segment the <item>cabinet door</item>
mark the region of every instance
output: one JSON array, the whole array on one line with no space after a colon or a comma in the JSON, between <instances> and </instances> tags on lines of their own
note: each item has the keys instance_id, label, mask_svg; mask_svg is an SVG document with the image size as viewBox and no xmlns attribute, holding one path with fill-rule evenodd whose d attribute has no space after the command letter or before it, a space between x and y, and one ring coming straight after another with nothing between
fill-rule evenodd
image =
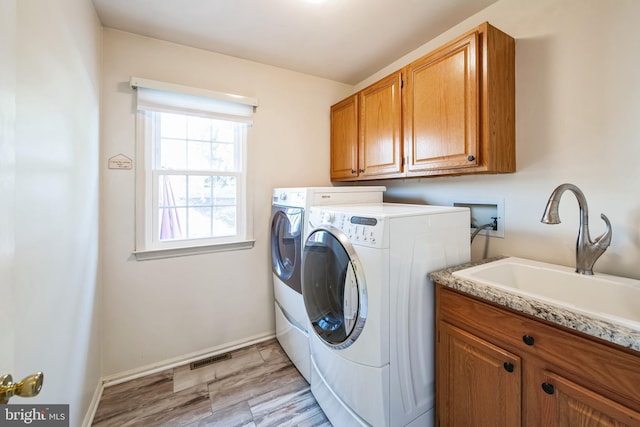
<instances>
[{"instance_id":1,"label":"cabinet door","mask_svg":"<svg viewBox=\"0 0 640 427\"><path fill-rule=\"evenodd\" d=\"M397 72L361 91L359 100L360 116L359 174L362 178L402 176L402 129L401 90L402 78L401 73Z\"/></svg>"},{"instance_id":2,"label":"cabinet door","mask_svg":"<svg viewBox=\"0 0 640 427\"><path fill-rule=\"evenodd\" d=\"M538 410L532 411L533 419L530 415L528 423L532 425L542 425L550 427L557 426L613 427L632 426L640 426L640 413L617 403L570 380L554 373L547 371L540 371L539 381L529 393L540 393L532 401L536 401L539 406Z\"/></svg>"},{"instance_id":3,"label":"cabinet door","mask_svg":"<svg viewBox=\"0 0 640 427\"><path fill-rule=\"evenodd\" d=\"M501 427L516 427L521 425L521 380L522 372L521 361L519 357L446 322L440 320L438 329L436 386L438 399L437 404L437 416L440 427Z\"/></svg>"},{"instance_id":4,"label":"cabinet door","mask_svg":"<svg viewBox=\"0 0 640 427\"><path fill-rule=\"evenodd\" d=\"M479 81L479 32L474 32L410 64L407 69L404 103L404 125L405 145L408 156L406 170L409 175L422 175L434 170L467 168L478 165L480 134L479 125L480 109L479 96L480 92Z\"/></svg>"},{"instance_id":5,"label":"cabinet door","mask_svg":"<svg viewBox=\"0 0 640 427\"><path fill-rule=\"evenodd\" d=\"M336 180L353 179L357 177L358 147L358 96L354 95L331 107L331 144L330 151L331 179Z\"/></svg>"}]
</instances>

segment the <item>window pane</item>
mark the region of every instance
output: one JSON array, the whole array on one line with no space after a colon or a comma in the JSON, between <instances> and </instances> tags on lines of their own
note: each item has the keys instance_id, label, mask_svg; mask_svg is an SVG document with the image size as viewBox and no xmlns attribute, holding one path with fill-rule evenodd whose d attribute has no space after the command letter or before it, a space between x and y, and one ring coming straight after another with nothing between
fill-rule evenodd
<instances>
[{"instance_id":1,"label":"window pane","mask_svg":"<svg viewBox=\"0 0 640 427\"><path fill-rule=\"evenodd\" d=\"M188 121L188 129L187 138L191 140L207 141L211 141L211 130L212 120L207 118L197 117L193 116L189 116Z\"/></svg>"},{"instance_id":2,"label":"window pane","mask_svg":"<svg viewBox=\"0 0 640 427\"><path fill-rule=\"evenodd\" d=\"M158 164L154 167L167 170L212 171L239 171L241 162L238 160L241 153L239 148L245 131L244 124L187 115L157 113L161 120L160 133L157 153Z\"/></svg>"},{"instance_id":3,"label":"window pane","mask_svg":"<svg viewBox=\"0 0 640 427\"><path fill-rule=\"evenodd\" d=\"M228 176L213 176L213 205L236 206L236 177Z\"/></svg>"},{"instance_id":4,"label":"window pane","mask_svg":"<svg viewBox=\"0 0 640 427\"><path fill-rule=\"evenodd\" d=\"M180 114L160 113L161 131L161 135L166 138L175 138L184 139L186 135L187 125L187 116Z\"/></svg>"},{"instance_id":5,"label":"window pane","mask_svg":"<svg viewBox=\"0 0 640 427\"><path fill-rule=\"evenodd\" d=\"M214 132L214 140L218 142L226 142L230 143L235 141L235 130L238 124L234 122L225 121L221 120L213 120Z\"/></svg>"},{"instance_id":6,"label":"window pane","mask_svg":"<svg viewBox=\"0 0 640 427\"><path fill-rule=\"evenodd\" d=\"M181 207L186 206L187 185L186 187L186 176L180 175L159 175L157 184L158 194L158 201L159 207L174 207L179 206Z\"/></svg>"},{"instance_id":7,"label":"window pane","mask_svg":"<svg viewBox=\"0 0 640 427\"><path fill-rule=\"evenodd\" d=\"M212 155L212 145L210 142L194 141L189 141L188 146L188 169L201 171L206 170L213 170L211 161Z\"/></svg>"},{"instance_id":8,"label":"window pane","mask_svg":"<svg viewBox=\"0 0 640 427\"><path fill-rule=\"evenodd\" d=\"M232 176L186 175L159 175L157 183L158 191L158 231L160 240L190 239L232 236L237 232L236 214L237 194L237 178Z\"/></svg>"},{"instance_id":9,"label":"window pane","mask_svg":"<svg viewBox=\"0 0 640 427\"><path fill-rule=\"evenodd\" d=\"M186 208L178 208L173 207L169 208L159 208L158 225L159 227L158 234L160 241L169 240L184 239L184 226L186 223Z\"/></svg>"},{"instance_id":10,"label":"window pane","mask_svg":"<svg viewBox=\"0 0 640 427\"><path fill-rule=\"evenodd\" d=\"M212 207L192 207L188 209L188 238L204 238L211 237L212 211Z\"/></svg>"},{"instance_id":11,"label":"window pane","mask_svg":"<svg viewBox=\"0 0 640 427\"><path fill-rule=\"evenodd\" d=\"M188 180L189 204L191 206L211 206L212 202L212 189L211 184L212 180L212 176L189 176Z\"/></svg>"},{"instance_id":12,"label":"window pane","mask_svg":"<svg viewBox=\"0 0 640 427\"><path fill-rule=\"evenodd\" d=\"M236 171L235 152L235 147L233 144L229 144L215 143L213 146L213 152L212 165L215 170L226 171Z\"/></svg>"},{"instance_id":13,"label":"window pane","mask_svg":"<svg viewBox=\"0 0 640 427\"><path fill-rule=\"evenodd\" d=\"M216 237L228 236L236 234L236 209L234 205L233 207L218 207L214 208L213 221L213 236Z\"/></svg>"},{"instance_id":14,"label":"window pane","mask_svg":"<svg viewBox=\"0 0 640 427\"><path fill-rule=\"evenodd\" d=\"M160 152L160 168L167 170L185 170L187 165L186 150L186 141L182 140L168 139L161 139Z\"/></svg>"}]
</instances>

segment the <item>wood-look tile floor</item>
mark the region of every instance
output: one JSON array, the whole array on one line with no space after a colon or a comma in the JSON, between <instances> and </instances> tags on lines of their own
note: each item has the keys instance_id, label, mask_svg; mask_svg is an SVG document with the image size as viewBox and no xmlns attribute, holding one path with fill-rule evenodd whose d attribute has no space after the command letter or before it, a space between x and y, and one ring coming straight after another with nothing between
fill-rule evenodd
<instances>
[{"instance_id":1,"label":"wood-look tile floor","mask_svg":"<svg viewBox=\"0 0 640 427\"><path fill-rule=\"evenodd\" d=\"M318 405L310 391L309 385L292 364L275 339L232 352L232 358L193 370L187 365L168 370L105 388L97 409L92 425L97 427L154 426L189 427L220 426L228 427L239 426L255 427L272 426L289 426L330 427L331 425Z\"/></svg>"}]
</instances>

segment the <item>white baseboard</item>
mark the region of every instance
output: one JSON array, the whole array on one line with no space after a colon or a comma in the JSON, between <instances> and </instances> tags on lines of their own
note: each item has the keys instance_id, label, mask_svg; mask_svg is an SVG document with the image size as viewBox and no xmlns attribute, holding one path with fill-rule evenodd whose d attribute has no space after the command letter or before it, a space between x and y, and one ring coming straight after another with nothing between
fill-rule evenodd
<instances>
[{"instance_id":1,"label":"white baseboard","mask_svg":"<svg viewBox=\"0 0 640 427\"><path fill-rule=\"evenodd\" d=\"M92 399L85 415L82 425L82 427L91 427L96 412L104 389L104 381L101 380L98 384L95 391Z\"/></svg>"},{"instance_id":2,"label":"white baseboard","mask_svg":"<svg viewBox=\"0 0 640 427\"><path fill-rule=\"evenodd\" d=\"M199 360L207 357L214 356L262 342L274 338L273 332L262 334L210 348L200 351L176 357L131 370L103 377L102 382L104 387L112 386L124 382L173 368Z\"/></svg>"}]
</instances>

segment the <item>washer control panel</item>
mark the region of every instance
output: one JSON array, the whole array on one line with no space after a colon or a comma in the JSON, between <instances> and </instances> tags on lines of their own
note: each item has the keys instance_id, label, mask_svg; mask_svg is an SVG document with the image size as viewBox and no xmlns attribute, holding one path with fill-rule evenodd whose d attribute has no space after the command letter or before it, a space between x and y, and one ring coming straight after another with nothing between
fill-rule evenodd
<instances>
[{"instance_id":1,"label":"washer control panel","mask_svg":"<svg viewBox=\"0 0 640 427\"><path fill-rule=\"evenodd\" d=\"M372 216L365 216L353 215L346 213L327 209L315 208L311 208L309 219L310 231L322 225L330 225L340 230L345 234L352 244L374 247L381 247L383 244L384 222L384 218Z\"/></svg>"}]
</instances>

